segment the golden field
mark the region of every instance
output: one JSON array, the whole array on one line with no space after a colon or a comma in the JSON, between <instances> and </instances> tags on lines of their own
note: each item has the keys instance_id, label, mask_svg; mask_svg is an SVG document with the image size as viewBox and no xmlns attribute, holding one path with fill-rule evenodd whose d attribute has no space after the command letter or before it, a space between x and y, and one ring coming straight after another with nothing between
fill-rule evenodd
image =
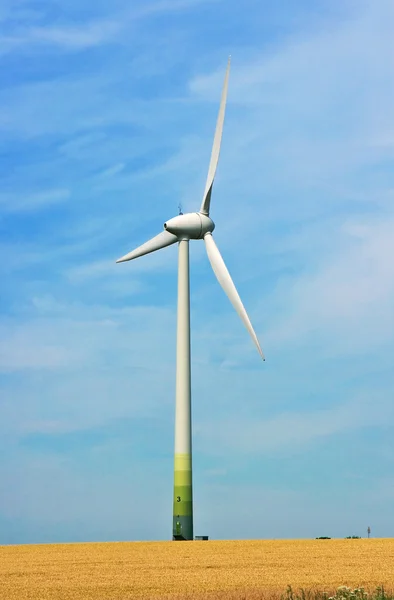
<instances>
[{"instance_id":1,"label":"golden field","mask_svg":"<svg viewBox=\"0 0 394 600\"><path fill-rule=\"evenodd\" d=\"M371 590L382 583L388 590L394 588L394 539L363 539L359 540L204 541L184 542L147 542L6 546L0 546L0 600L121 600L135 598L196 598L240 598L252 599L272 597L284 592L289 583L296 591L299 587L331 591L340 585L361 586Z\"/></svg>"}]
</instances>

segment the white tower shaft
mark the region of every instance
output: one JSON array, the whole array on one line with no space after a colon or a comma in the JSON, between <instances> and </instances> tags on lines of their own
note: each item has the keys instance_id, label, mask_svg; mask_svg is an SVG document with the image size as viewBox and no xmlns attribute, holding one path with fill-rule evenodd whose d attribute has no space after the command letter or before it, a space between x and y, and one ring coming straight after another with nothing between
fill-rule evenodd
<instances>
[{"instance_id":1,"label":"white tower shaft","mask_svg":"<svg viewBox=\"0 0 394 600\"><path fill-rule=\"evenodd\" d=\"M193 540L192 473L191 406L191 368L190 345L190 294L189 271L189 240L180 240L179 245L178 268L178 295L177 328L176 373L175 443L174 480L173 529L173 539Z\"/></svg>"}]
</instances>

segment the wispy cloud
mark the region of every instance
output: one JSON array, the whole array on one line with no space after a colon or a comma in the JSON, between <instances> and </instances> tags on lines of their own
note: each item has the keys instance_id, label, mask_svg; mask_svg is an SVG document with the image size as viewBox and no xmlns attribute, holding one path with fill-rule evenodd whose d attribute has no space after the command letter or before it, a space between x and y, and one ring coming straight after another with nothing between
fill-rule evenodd
<instances>
[{"instance_id":1,"label":"wispy cloud","mask_svg":"<svg viewBox=\"0 0 394 600\"><path fill-rule=\"evenodd\" d=\"M55 204L61 203L69 199L70 195L70 191L66 189L52 189L50 190L44 190L40 192L27 194L26 195L13 193L7 194L4 193L0 194L0 207L2 211L10 213L19 213L32 212L45 209Z\"/></svg>"},{"instance_id":2,"label":"wispy cloud","mask_svg":"<svg viewBox=\"0 0 394 600\"><path fill-rule=\"evenodd\" d=\"M349 435L353 431L364 428L376 428L385 424L394 415L394 407L384 393L369 390L358 392L356 396L342 404L336 404L328 408L322 408L304 412L300 410L290 412L280 413L272 417L268 416L262 419L250 419L238 416L233 418L221 417L220 422L211 422L207 421L199 423L196 429L196 438L200 452L204 452L207 447L210 453L224 453L230 451L237 453L243 453L254 456L261 454L269 455L278 450L290 450L295 454L316 441L339 435Z\"/></svg>"},{"instance_id":3,"label":"wispy cloud","mask_svg":"<svg viewBox=\"0 0 394 600\"><path fill-rule=\"evenodd\" d=\"M115 176L123 171L125 167L125 163L118 163L102 171L99 175L99 177L104 178L110 178Z\"/></svg>"},{"instance_id":4,"label":"wispy cloud","mask_svg":"<svg viewBox=\"0 0 394 600\"><path fill-rule=\"evenodd\" d=\"M31 25L31 22L43 20L45 14L38 11L25 10L9 6L3 12L0 24L3 20L4 33L0 34L0 56L20 49L43 46L54 46L66 51L76 51L95 47L103 44L124 42L124 36L130 29L134 30L134 24L140 21L157 15L171 13L190 9L209 0L162 0L145 5L137 3L133 9L121 10L101 19L88 20L82 23L66 22L60 25L55 24Z\"/></svg>"},{"instance_id":5,"label":"wispy cloud","mask_svg":"<svg viewBox=\"0 0 394 600\"><path fill-rule=\"evenodd\" d=\"M394 270L391 258L394 251L394 245L392 233L394 225L394 216L383 218L370 218L354 222L345 223L333 239L332 247L327 256L309 271L295 277L289 277L287 282L277 288L276 296L286 294L289 312L287 316L281 313L280 322L267 332L267 343L277 346L285 344L292 340L300 344L317 336L324 341L324 347L330 356L341 354L359 354L370 355L380 347L392 342L394 334L394 315L392 309L394 302Z\"/></svg>"},{"instance_id":6,"label":"wispy cloud","mask_svg":"<svg viewBox=\"0 0 394 600\"><path fill-rule=\"evenodd\" d=\"M79 49L93 47L109 41L113 38L119 30L121 24L113 21L104 21L102 22L91 22L79 27L72 26L54 27L32 27L27 29L19 28L11 35L3 35L0 39L0 53L4 54L26 47L51 45L74 51Z\"/></svg>"}]
</instances>

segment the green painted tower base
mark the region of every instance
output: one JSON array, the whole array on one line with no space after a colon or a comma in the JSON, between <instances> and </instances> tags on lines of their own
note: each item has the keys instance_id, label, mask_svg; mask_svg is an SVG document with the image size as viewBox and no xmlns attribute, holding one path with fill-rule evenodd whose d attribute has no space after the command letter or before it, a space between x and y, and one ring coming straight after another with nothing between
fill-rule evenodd
<instances>
[{"instance_id":1,"label":"green painted tower base","mask_svg":"<svg viewBox=\"0 0 394 600\"><path fill-rule=\"evenodd\" d=\"M193 520L192 497L192 471L191 454L175 454L174 475L174 491L173 514L173 540L181 541L188 540L193 540Z\"/></svg>"}]
</instances>

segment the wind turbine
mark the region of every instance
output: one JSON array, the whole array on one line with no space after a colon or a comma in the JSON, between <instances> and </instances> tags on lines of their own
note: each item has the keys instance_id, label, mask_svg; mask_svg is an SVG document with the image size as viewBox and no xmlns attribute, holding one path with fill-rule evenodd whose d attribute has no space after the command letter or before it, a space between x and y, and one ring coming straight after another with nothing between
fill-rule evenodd
<instances>
[{"instance_id":1,"label":"wind turbine","mask_svg":"<svg viewBox=\"0 0 394 600\"><path fill-rule=\"evenodd\" d=\"M116 261L117 263L129 261L173 244L178 243L178 301L177 324L176 377L175 444L174 476L173 529L173 540L193 540L192 468L191 415L191 369L190 346L190 297L189 274L189 240L204 240L209 260L218 280L250 334L263 360L264 356L258 340L248 316L212 235L215 225L209 215L212 189L218 162L225 112L230 66L229 58L225 77L207 179L201 207L199 212L183 214L181 213L164 223L164 231Z\"/></svg>"}]
</instances>

